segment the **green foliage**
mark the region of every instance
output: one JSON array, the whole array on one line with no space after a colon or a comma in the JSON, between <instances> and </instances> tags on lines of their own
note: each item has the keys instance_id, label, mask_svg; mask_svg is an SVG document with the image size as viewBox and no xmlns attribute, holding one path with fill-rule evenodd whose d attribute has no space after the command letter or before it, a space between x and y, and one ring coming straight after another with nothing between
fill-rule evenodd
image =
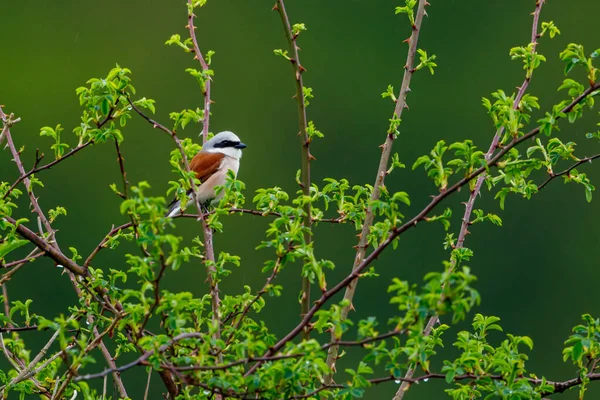
<instances>
[{"instance_id":1,"label":"green foliage","mask_svg":"<svg viewBox=\"0 0 600 400\"><path fill-rule=\"evenodd\" d=\"M191 124L206 123L211 113L199 107L170 112L171 130L150 119L144 112L157 113L155 100L136 96L130 69L115 66L105 78L93 78L76 90L82 110L79 125L73 131L78 144L65 143L61 125L41 127L40 136L49 136L56 163L89 145L114 140L120 162L119 144L127 139L122 130L136 114L167 133L176 145L169 158L173 174L166 196L176 196L186 213L197 213L199 236L187 239L178 235L179 218L166 218L166 198L144 181L130 187L123 170L123 189L112 183L109 189L121 197L120 211L124 219L85 257L81 249L67 246L65 255L51 226L67 209L61 206L39 212L35 188L44 184L38 177L46 168L37 169L13 183L0 181L0 262L6 271L0 280L5 285L13 272L44 254L70 276L77 298L69 307L49 317L37 314L32 300L5 302L7 312L0 315L2 350L11 363L0 372L3 398L59 392L58 398L104 399L88 382L99 376L86 374L104 369L103 352L113 352L108 359L125 370L142 367L158 371L173 399L205 399L217 396L272 399L287 398L367 398L373 384L444 379L448 396L457 400L480 398L537 399L576 385L582 399L589 384L598 377L600 354L600 321L586 314L565 343L563 358L577 369L577 379L564 383L547 381L528 370L526 363L534 342L527 336L504 334L498 317L475 314L471 329L456 333L456 356L445 360L437 354L450 330L468 317L481 302L472 270L473 251L463 245L468 228L485 221L502 227L501 216L473 206L484 179L503 210L510 193L529 199L554 178L583 185L588 202L595 188L587 175L577 169L589 158L579 157L575 141L558 137L560 120L577 123L586 109L595 106L598 49L587 56L582 45L571 43L560 55L567 74L574 68L583 68L587 82L566 78L557 89L569 97L550 107L533 123L541 101L523 90L511 94L499 89L482 102L496 130L497 140L487 154L468 139L449 144L439 139L428 154L417 157L411 169L422 166L438 190L423 210L408 192L331 177L311 182L293 194L278 187L257 188L248 202L245 184L229 170L224 184L215 189L219 200L190 207L188 193L202 183L189 168L189 161L202 149L200 144L176 134ZM398 276L383 282L374 261L388 247L397 248L401 235L421 222L440 222L444 230L443 248L449 252L441 267L424 274L422 283L412 283ZM264 236L253 243L265 260L260 271L265 281L258 286L245 285L236 292L221 291L218 285L235 280L244 255L214 250L213 241L226 226L225 221L248 213L267 220ZM280 325L268 325L263 315L281 296L296 296L297 288L284 287L276 281L280 272L295 273L319 290L310 299L310 311L284 336ZM351 273L341 277L334 262L323 258L318 241L313 241L314 231L323 224L347 225L346 230L363 235ZM373 317L370 309L356 317L351 299L338 293L368 278L388 287L383 297L393 310L385 321ZM209 289L172 292L162 281L166 275L181 277L182 266L204 267ZM545 59L532 44L511 48L509 57L523 61L526 84ZM20 329L52 332L53 356L37 352L19 336ZM462 187L469 188L468 212L455 232L451 232L453 216L463 215L462 207L433 208ZM214 71L208 67L215 52L207 51L199 68L186 68L206 97ZM434 74L436 56L415 47L419 62L406 66L407 77L425 68ZM23 192L16 187L23 181L37 217L37 230L31 230L27 218L16 218L28 208L19 206ZM174 34L165 42L192 54L199 51L193 39ZM407 0L394 12L407 15L412 31L416 33L417 0ZM396 152L378 171L378 179L392 175L405 166ZM308 141L324 137L312 120L302 122ZM396 113L389 121L386 141L397 138L401 121ZM207 0L192 0L186 3L189 23ZM314 97L312 88L301 86L299 108L308 106ZM542 22L539 37L561 34L553 22ZM292 41L307 28L302 22L286 26ZM94 257L101 251L114 251L111 264ZM327 362L328 352L339 345L342 350L332 364ZM381 96L399 102L391 84ZM273 52L297 65L285 49ZM102 342L110 344L100 352L95 350ZM337 384L326 384L335 372ZM527 150L516 147L527 139ZM6 130L15 121L2 121ZM353 360L341 358L352 351ZM20 160L20 149L12 158ZM439 318L447 324L434 325Z\"/></svg>"}]
</instances>

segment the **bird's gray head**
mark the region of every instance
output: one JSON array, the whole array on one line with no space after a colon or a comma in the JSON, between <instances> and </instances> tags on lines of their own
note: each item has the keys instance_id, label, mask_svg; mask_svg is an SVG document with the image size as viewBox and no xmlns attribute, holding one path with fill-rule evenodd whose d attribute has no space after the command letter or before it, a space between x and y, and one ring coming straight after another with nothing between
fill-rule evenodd
<instances>
[{"instance_id":1,"label":"bird's gray head","mask_svg":"<svg viewBox=\"0 0 600 400\"><path fill-rule=\"evenodd\" d=\"M228 131L224 131L219 133L205 143L203 147L203 151L212 152L218 152L223 153L231 157L237 158L241 158L242 152L241 150L245 148L246 144L242 143L237 135L232 132Z\"/></svg>"}]
</instances>

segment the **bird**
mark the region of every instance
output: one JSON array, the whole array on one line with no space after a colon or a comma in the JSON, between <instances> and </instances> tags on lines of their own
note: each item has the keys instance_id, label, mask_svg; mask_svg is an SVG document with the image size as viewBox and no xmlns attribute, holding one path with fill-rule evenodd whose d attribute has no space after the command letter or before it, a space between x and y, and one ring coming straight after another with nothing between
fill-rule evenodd
<instances>
[{"instance_id":1,"label":"bird","mask_svg":"<svg viewBox=\"0 0 600 400\"><path fill-rule=\"evenodd\" d=\"M200 152L195 155L189 164L190 170L195 172L196 176L201 182L197 189L197 198L199 203L203 206L207 205L211 202L218 201L224 195L223 191L216 197L215 190L215 186L221 186L225 184L228 170L232 170L234 175L237 176L242 155L242 149L247 148L246 144L242 143L239 137L231 131L224 131L217 134L209 140L205 142ZM181 207L181 201L175 198L168 206L167 217L171 218L176 216L182 212ZM190 189L187 194L190 199L192 199L192 190Z\"/></svg>"}]
</instances>

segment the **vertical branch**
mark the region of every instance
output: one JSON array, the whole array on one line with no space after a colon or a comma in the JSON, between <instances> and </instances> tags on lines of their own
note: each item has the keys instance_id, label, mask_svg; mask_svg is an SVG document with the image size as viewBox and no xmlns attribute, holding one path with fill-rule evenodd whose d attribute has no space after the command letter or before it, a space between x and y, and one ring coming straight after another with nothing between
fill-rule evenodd
<instances>
[{"instance_id":1,"label":"vertical branch","mask_svg":"<svg viewBox=\"0 0 600 400\"><path fill-rule=\"evenodd\" d=\"M466 203L465 210L455 248L463 248L465 239L470 225L470 220L475 202L480 192L487 175L485 171L479 175ZM536 0L536 6L533 15L533 19L531 39L531 54L535 53L539 38L538 29L540 12L545 0ZM405 378L399 388L392 400L402 400L406 392L410 386L410 382L416 369L410 366L404 377ZM499 142L504 132L504 125L496 131L485 157L486 162L490 161L498 147ZM517 110L531 80L532 74L527 73L525 78L518 91L513 107L514 110ZM439 316L435 315L429 319L423 332L427 336L430 334L433 328L438 321ZM457 263L452 259L451 268L453 269Z\"/></svg>"},{"instance_id":2,"label":"vertical branch","mask_svg":"<svg viewBox=\"0 0 600 400\"><path fill-rule=\"evenodd\" d=\"M216 280L215 257L213 243L213 234L212 230L208 224L201 206L198 201L196 194L197 188L192 181L193 189L193 196L198 212L201 216L201 222L204 236L205 258L205 262L212 301L212 319L215 331L214 336L216 340L221 340L221 325L219 312L220 304L219 288ZM193 6L193 0L188 0L188 27L191 40L192 39L195 56L194 58L198 60L204 73L205 73L203 91L204 98L203 143L208 139L210 114L211 77L208 73L209 67L199 47L195 32ZM173 136L178 144L184 160L186 169L189 173L189 166L186 159L178 139L174 134ZM218 351L218 361L222 364L222 352Z\"/></svg>"},{"instance_id":3,"label":"vertical branch","mask_svg":"<svg viewBox=\"0 0 600 400\"><path fill-rule=\"evenodd\" d=\"M8 321L10 321L10 308L6 283L2 283L2 292L4 307L4 313ZM8 328L12 328L14 327L12 323L8 322L7 325Z\"/></svg>"},{"instance_id":4,"label":"vertical branch","mask_svg":"<svg viewBox=\"0 0 600 400\"><path fill-rule=\"evenodd\" d=\"M387 133L385 141L381 146L382 152L373 189L362 228L353 266L353 271L363 263L368 245L368 235L374 220L374 215L372 206L373 202L379 199L384 182L387 173L388 165L392 150L392 146L396 136L394 130L390 129ZM410 84L412 76L415 71L414 67L419 35L423 18L426 14L425 7L430 4L425 0L420 0L418 5L414 23L411 35L407 40L409 46L404 72L403 78L393 114L393 120L400 120L404 109L408 107L406 101L407 94L410 90ZM353 309L352 302L359 278L355 278L346 288L344 294L344 300L348 301L349 305L343 308L341 312L341 318L346 319L351 309ZM325 377L325 384L331 384L333 381L333 375L335 372L335 365L338 356L339 346L333 346L328 349L327 364L331 369L331 373ZM332 331L331 336L332 343L340 339Z\"/></svg>"},{"instance_id":5,"label":"vertical branch","mask_svg":"<svg viewBox=\"0 0 600 400\"><path fill-rule=\"evenodd\" d=\"M123 185L123 194L124 198L128 198L128 190L129 182L128 182L126 177L127 175L124 166L124 159L121 152L119 143L117 138L114 138L115 145L115 149L117 154L117 160L119 165L120 171L122 177Z\"/></svg>"},{"instance_id":6,"label":"vertical branch","mask_svg":"<svg viewBox=\"0 0 600 400\"><path fill-rule=\"evenodd\" d=\"M203 129L202 133L203 137L203 143L207 141L209 130L210 108L211 102L211 85L212 79L207 73L210 69L199 47L195 33L193 6L193 0L188 0L188 4L190 8L188 15L188 26L190 38L192 39L193 45L193 50L195 54L194 59L198 60L201 66L202 70L205 74L204 78L205 78L203 91L204 103Z\"/></svg>"},{"instance_id":7,"label":"vertical branch","mask_svg":"<svg viewBox=\"0 0 600 400\"><path fill-rule=\"evenodd\" d=\"M297 37L293 32L285 7L283 0L277 0L274 10L278 11L281 18L289 48L292 56L290 59L294 72L296 91L295 99L296 97L299 129L298 135L300 139L301 149L301 184L303 195L306 197L310 196L310 187L311 183L310 174L310 162L313 158L310 152L310 139L307 132L307 119L303 88L304 88L302 74L305 70L300 61L299 54L299 48L296 41ZM303 207L304 211L303 223L304 231L304 241L307 246L312 242L311 234L311 226L312 222L311 209L311 204L306 201ZM305 276L302 280L302 291L301 314L303 316L307 314L310 308L310 280ZM305 328L304 337L308 338L309 334L309 330Z\"/></svg>"}]
</instances>

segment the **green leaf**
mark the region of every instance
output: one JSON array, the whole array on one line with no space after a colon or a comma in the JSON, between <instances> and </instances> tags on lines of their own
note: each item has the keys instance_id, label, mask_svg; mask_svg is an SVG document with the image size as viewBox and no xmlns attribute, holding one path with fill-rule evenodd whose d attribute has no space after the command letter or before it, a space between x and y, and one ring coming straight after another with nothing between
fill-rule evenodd
<instances>
[{"instance_id":1,"label":"green leaf","mask_svg":"<svg viewBox=\"0 0 600 400\"><path fill-rule=\"evenodd\" d=\"M29 243L29 241L27 240L12 240L14 241L7 242L0 244L0 259L2 259L11 252Z\"/></svg>"}]
</instances>

